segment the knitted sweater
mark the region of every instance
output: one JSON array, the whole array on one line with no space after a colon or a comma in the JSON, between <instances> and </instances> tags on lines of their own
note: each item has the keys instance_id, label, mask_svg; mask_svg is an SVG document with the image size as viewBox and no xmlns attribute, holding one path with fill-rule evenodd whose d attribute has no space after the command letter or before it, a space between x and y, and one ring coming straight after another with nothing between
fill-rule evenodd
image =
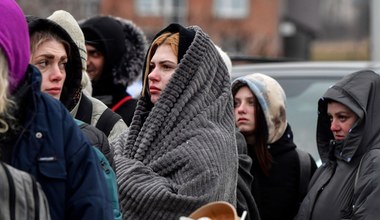
<instances>
[{"instance_id":1,"label":"knitted sweater","mask_svg":"<svg viewBox=\"0 0 380 220\"><path fill-rule=\"evenodd\" d=\"M236 193L238 162L236 143L234 131L233 104L230 89L230 81L227 69L210 38L199 27L188 27L195 30L195 36L167 86L154 106L144 96L139 100L129 132L120 135L118 139L111 144L115 151L115 160L123 218L128 219L177 219L181 216L187 216L196 209L211 201L224 200L236 204Z\"/></svg>"}]
</instances>

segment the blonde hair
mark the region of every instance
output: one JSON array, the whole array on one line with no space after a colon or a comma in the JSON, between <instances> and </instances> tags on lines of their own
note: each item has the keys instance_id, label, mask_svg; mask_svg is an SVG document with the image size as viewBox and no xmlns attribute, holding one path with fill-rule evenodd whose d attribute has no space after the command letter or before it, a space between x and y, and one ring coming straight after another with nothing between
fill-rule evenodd
<instances>
[{"instance_id":1,"label":"blonde hair","mask_svg":"<svg viewBox=\"0 0 380 220\"><path fill-rule=\"evenodd\" d=\"M41 45L47 41L51 40L55 40L60 43L62 43L66 51L68 57L70 57L70 47L69 43L62 38L58 35L49 31L36 31L38 32L34 32L30 37L30 48L31 54L34 54ZM31 55L31 61L33 57Z\"/></svg>"},{"instance_id":2,"label":"blonde hair","mask_svg":"<svg viewBox=\"0 0 380 220\"><path fill-rule=\"evenodd\" d=\"M148 76L151 71L150 66L150 62L158 47L162 45L169 45L171 48L174 54L178 57L179 37L179 33L177 32L178 33L165 32L154 40L152 43L150 48L148 52L147 59L145 65L144 75L144 79L142 91L142 96L146 95L145 94L145 90L147 86L148 80Z\"/></svg>"},{"instance_id":3,"label":"blonde hair","mask_svg":"<svg viewBox=\"0 0 380 220\"><path fill-rule=\"evenodd\" d=\"M5 118L9 113L8 109L13 105L15 104L10 98L10 94L9 89L10 85L9 80L9 72L8 61L4 54L2 49L0 47L0 135L1 133L5 133L9 130L9 126L6 121Z\"/></svg>"}]
</instances>

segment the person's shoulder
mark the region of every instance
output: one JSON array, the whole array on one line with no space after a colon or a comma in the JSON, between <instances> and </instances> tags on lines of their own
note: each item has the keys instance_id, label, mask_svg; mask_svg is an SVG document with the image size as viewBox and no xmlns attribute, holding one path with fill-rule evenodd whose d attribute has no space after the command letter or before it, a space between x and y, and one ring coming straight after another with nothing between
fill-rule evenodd
<instances>
[{"instance_id":1,"label":"person's shoulder","mask_svg":"<svg viewBox=\"0 0 380 220\"><path fill-rule=\"evenodd\" d=\"M106 105L101 101L100 100L90 96L87 96L89 100L90 100L93 105L93 115L95 114L100 115L108 108L107 105Z\"/></svg>"},{"instance_id":2,"label":"person's shoulder","mask_svg":"<svg viewBox=\"0 0 380 220\"><path fill-rule=\"evenodd\" d=\"M368 171L375 169L380 171L380 149L373 149L369 151L364 155L363 156L361 160L364 160L360 163L366 164L366 168L364 168ZM380 172L379 175L380 177Z\"/></svg>"},{"instance_id":3,"label":"person's shoulder","mask_svg":"<svg viewBox=\"0 0 380 220\"><path fill-rule=\"evenodd\" d=\"M108 143L107 137L102 131L95 127L87 123L81 121L78 123L79 120L75 119L81 130L88 138L92 145L98 146L100 142L106 142Z\"/></svg>"}]
</instances>

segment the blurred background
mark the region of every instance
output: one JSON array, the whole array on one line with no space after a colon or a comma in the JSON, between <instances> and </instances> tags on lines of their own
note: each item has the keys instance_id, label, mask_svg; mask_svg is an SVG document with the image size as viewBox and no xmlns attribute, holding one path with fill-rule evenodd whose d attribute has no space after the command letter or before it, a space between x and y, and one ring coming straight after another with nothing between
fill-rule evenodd
<instances>
[{"instance_id":1,"label":"blurred background","mask_svg":"<svg viewBox=\"0 0 380 220\"><path fill-rule=\"evenodd\" d=\"M172 21L186 25L197 25L207 32L215 43L221 47L231 56L251 56L260 58L286 58L300 60L377 60L379 56L377 46L380 42L380 37L375 28L379 21L378 15L374 12L380 3L378 0L17 0L25 14L46 17L56 10L61 9L68 11L78 20L100 14L117 16L132 20L136 24L144 31L149 40L160 30Z\"/></svg>"}]
</instances>

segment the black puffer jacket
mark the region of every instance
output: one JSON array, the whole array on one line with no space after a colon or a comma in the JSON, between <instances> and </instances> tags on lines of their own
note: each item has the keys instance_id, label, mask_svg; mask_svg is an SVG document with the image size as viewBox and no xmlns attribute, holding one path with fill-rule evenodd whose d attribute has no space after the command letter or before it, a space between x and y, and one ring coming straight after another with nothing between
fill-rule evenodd
<instances>
[{"instance_id":1,"label":"black puffer jacket","mask_svg":"<svg viewBox=\"0 0 380 220\"><path fill-rule=\"evenodd\" d=\"M322 160L326 162L318 169L313 177L309 186L309 191L301 206L296 219L311 219L315 220L324 219L379 219L380 215L380 118L379 110L380 106L380 76L372 71L364 70L349 75L345 77L333 86L328 89L318 104L319 111L317 129L317 144ZM327 112L327 103L326 99L334 100L343 104L352 110L358 117L358 119L345 139L340 142L330 141L334 138L330 128L330 121Z\"/></svg>"}]
</instances>

